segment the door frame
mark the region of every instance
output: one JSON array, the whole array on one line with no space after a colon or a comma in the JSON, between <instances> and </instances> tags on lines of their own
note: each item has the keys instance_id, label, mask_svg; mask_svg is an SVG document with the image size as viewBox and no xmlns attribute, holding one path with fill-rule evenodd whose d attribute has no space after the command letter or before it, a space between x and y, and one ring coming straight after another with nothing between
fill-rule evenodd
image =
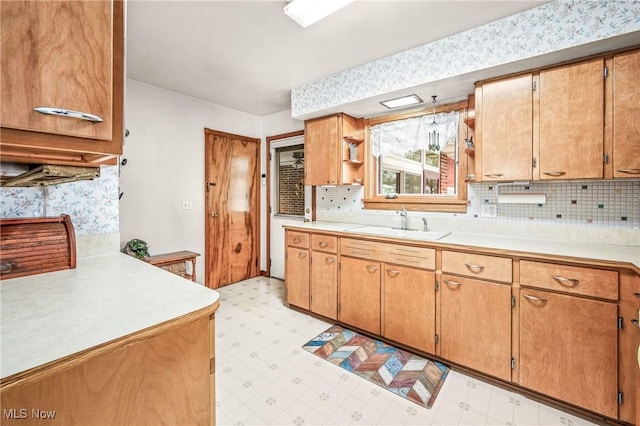
<instances>
[{"instance_id":1,"label":"door frame","mask_svg":"<svg viewBox=\"0 0 640 426\"><path fill-rule=\"evenodd\" d=\"M266 180L266 240L265 275L269 277L271 276L271 249L270 245L271 229L271 217L272 213L271 200L271 161L273 160L271 156L271 143L278 140L291 138L295 137L304 136L304 130L302 130L266 137L266 174L265 172ZM315 191L312 190L312 210L314 219L315 221Z\"/></svg>"},{"instance_id":2,"label":"door frame","mask_svg":"<svg viewBox=\"0 0 640 426\"><path fill-rule=\"evenodd\" d=\"M207 128L204 128L204 159L205 163L204 178L204 211L205 233L205 248L204 271L204 278L203 282L206 287L212 288L209 282L209 262L211 255L211 242L209 238L210 228L208 205L208 190L209 186L207 181L210 170L210 165L207 161L207 139L209 135L215 135L227 138L245 140L256 144L256 152L257 158L256 165L257 169L255 174L254 183L256 190L256 204L258 209L256 221L256 228L254 231L254 239L253 244L257 259L257 276L260 276L260 237L261 233L260 224L260 204L261 200L260 189L260 165L261 139L223 132Z\"/></svg>"}]
</instances>

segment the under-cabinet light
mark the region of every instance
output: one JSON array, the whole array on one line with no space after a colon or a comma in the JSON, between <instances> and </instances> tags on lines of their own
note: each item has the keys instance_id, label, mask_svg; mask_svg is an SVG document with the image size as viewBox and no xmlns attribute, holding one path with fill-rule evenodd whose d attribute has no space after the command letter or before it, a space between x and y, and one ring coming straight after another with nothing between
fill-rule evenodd
<instances>
[{"instance_id":1,"label":"under-cabinet light","mask_svg":"<svg viewBox=\"0 0 640 426\"><path fill-rule=\"evenodd\" d=\"M405 96L393 99L379 102L388 109L392 109L412 105L422 103L423 101L421 98L414 94Z\"/></svg>"},{"instance_id":2,"label":"under-cabinet light","mask_svg":"<svg viewBox=\"0 0 640 426\"><path fill-rule=\"evenodd\" d=\"M284 13L304 28L305 28L335 12L353 2L355 0L291 0L284 8Z\"/></svg>"}]
</instances>

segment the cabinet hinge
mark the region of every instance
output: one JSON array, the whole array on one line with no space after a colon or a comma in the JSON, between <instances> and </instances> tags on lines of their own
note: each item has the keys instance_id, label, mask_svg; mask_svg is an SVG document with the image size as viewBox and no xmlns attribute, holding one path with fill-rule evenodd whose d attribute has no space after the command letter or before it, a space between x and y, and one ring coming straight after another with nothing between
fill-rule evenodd
<instances>
[{"instance_id":1,"label":"cabinet hinge","mask_svg":"<svg viewBox=\"0 0 640 426\"><path fill-rule=\"evenodd\" d=\"M516 306L516 298L515 296L511 296L511 304L512 308L515 308Z\"/></svg>"},{"instance_id":2,"label":"cabinet hinge","mask_svg":"<svg viewBox=\"0 0 640 426\"><path fill-rule=\"evenodd\" d=\"M272 155L270 151L269 156L268 158L270 162L272 159Z\"/></svg>"},{"instance_id":3,"label":"cabinet hinge","mask_svg":"<svg viewBox=\"0 0 640 426\"><path fill-rule=\"evenodd\" d=\"M339 303L337 307L337 312L340 313L341 311L341 306Z\"/></svg>"},{"instance_id":4,"label":"cabinet hinge","mask_svg":"<svg viewBox=\"0 0 640 426\"><path fill-rule=\"evenodd\" d=\"M434 336L434 340L436 345L439 344L439 336L437 334Z\"/></svg>"},{"instance_id":5,"label":"cabinet hinge","mask_svg":"<svg viewBox=\"0 0 640 426\"><path fill-rule=\"evenodd\" d=\"M272 208L270 204L269 209L269 214L273 213L272 212Z\"/></svg>"},{"instance_id":6,"label":"cabinet hinge","mask_svg":"<svg viewBox=\"0 0 640 426\"><path fill-rule=\"evenodd\" d=\"M512 370L515 369L516 365L516 361L515 358L511 358L511 368Z\"/></svg>"},{"instance_id":7,"label":"cabinet hinge","mask_svg":"<svg viewBox=\"0 0 640 426\"><path fill-rule=\"evenodd\" d=\"M338 266L338 271L341 271L341 264L339 261Z\"/></svg>"},{"instance_id":8,"label":"cabinet hinge","mask_svg":"<svg viewBox=\"0 0 640 426\"><path fill-rule=\"evenodd\" d=\"M607 66L605 66L603 72L603 78L606 79L608 78L609 74L609 70Z\"/></svg>"},{"instance_id":9,"label":"cabinet hinge","mask_svg":"<svg viewBox=\"0 0 640 426\"><path fill-rule=\"evenodd\" d=\"M309 302L311 305L312 301L312 295L310 295L309 298Z\"/></svg>"},{"instance_id":10,"label":"cabinet hinge","mask_svg":"<svg viewBox=\"0 0 640 426\"><path fill-rule=\"evenodd\" d=\"M619 405L623 405L624 403L624 396L622 391L618 391L617 400Z\"/></svg>"},{"instance_id":11,"label":"cabinet hinge","mask_svg":"<svg viewBox=\"0 0 640 426\"><path fill-rule=\"evenodd\" d=\"M434 283L434 288L436 291L439 290L439 282L436 280Z\"/></svg>"},{"instance_id":12,"label":"cabinet hinge","mask_svg":"<svg viewBox=\"0 0 640 426\"><path fill-rule=\"evenodd\" d=\"M285 255L285 261L288 257L288 252L286 252Z\"/></svg>"},{"instance_id":13,"label":"cabinet hinge","mask_svg":"<svg viewBox=\"0 0 640 426\"><path fill-rule=\"evenodd\" d=\"M537 158L532 158L532 167L535 168L537 167Z\"/></svg>"},{"instance_id":14,"label":"cabinet hinge","mask_svg":"<svg viewBox=\"0 0 640 426\"><path fill-rule=\"evenodd\" d=\"M604 164L608 164L609 162L609 155L608 153L604 153L603 156L603 162Z\"/></svg>"},{"instance_id":15,"label":"cabinet hinge","mask_svg":"<svg viewBox=\"0 0 640 426\"><path fill-rule=\"evenodd\" d=\"M532 91L537 91L537 82L538 81L534 80L532 82Z\"/></svg>"},{"instance_id":16,"label":"cabinet hinge","mask_svg":"<svg viewBox=\"0 0 640 426\"><path fill-rule=\"evenodd\" d=\"M623 330L624 328L624 320L622 316L619 316L617 319L617 326L619 330Z\"/></svg>"},{"instance_id":17,"label":"cabinet hinge","mask_svg":"<svg viewBox=\"0 0 640 426\"><path fill-rule=\"evenodd\" d=\"M310 255L309 258L309 263L311 264L312 263L312 259L313 259Z\"/></svg>"}]
</instances>

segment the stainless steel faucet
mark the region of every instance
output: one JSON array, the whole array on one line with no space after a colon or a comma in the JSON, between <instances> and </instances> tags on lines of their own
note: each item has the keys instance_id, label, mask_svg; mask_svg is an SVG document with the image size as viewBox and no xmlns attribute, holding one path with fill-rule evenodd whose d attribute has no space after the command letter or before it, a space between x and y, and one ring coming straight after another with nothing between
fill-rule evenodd
<instances>
[{"instance_id":1,"label":"stainless steel faucet","mask_svg":"<svg viewBox=\"0 0 640 426\"><path fill-rule=\"evenodd\" d=\"M406 206L402 206L400 214L401 218L401 228L402 230L406 230L407 228L407 213L408 213L405 207Z\"/></svg>"},{"instance_id":2,"label":"stainless steel faucet","mask_svg":"<svg viewBox=\"0 0 640 426\"><path fill-rule=\"evenodd\" d=\"M422 218L423 224L423 232L427 232L429 231L427 219L428 218L424 217Z\"/></svg>"}]
</instances>

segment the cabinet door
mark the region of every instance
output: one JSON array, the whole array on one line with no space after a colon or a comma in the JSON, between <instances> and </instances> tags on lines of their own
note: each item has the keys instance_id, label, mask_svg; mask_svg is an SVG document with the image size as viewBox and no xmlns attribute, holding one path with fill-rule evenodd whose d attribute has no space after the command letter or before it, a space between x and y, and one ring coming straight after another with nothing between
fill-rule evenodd
<instances>
[{"instance_id":1,"label":"cabinet door","mask_svg":"<svg viewBox=\"0 0 640 426\"><path fill-rule=\"evenodd\" d=\"M338 174L339 130L339 116L334 116L336 115L308 121L305 124L305 185L337 185L339 178Z\"/></svg>"},{"instance_id":2,"label":"cabinet door","mask_svg":"<svg viewBox=\"0 0 640 426\"><path fill-rule=\"evenodd\" d=\"M615 56L613 60L613 83L614 87L613 104L613 177L640 177L640 122L638 118L640 114L640 51Z\"/></svg>"},{"instance_id":3,"label":"cabinet door","mask_svg":"<svg viewBox=\"0 0 640 426\"><path fill-rule=\"evenodd\" d=\"M435 273L427 271L392 265L384 265L383 281L384 295L383 335L390 339L430 353L435 353L435 291L434 287L435 279Z\"/></svg>"},{"instance_id":4,"label":"cabinet door","mask_svg":"<svg viewBox=\"0 0 640 426\"><path fill-rule=\"evenodd\" d=\"M337 259L337 255L318 252L312 252L311 271L311 295L310 310L320 315L333 319L337 319L337 268L338 264Z\"/></svg>"},{"instance_id":5,"label":"cabinet door","mask_svg":"<svg viewBox=\"0 0 640 426\"><path fill-rule=\"evenodd\" d=\"M532 113L533 108L532 97L532 73L517 77L488 83L482 85L481 112L481 127L480 140L481 159L480 164L481 170L476 173L476 177L485 181L520 180L530 180L532 176L532 140L533 136Z\"/></svg>"},{"instance_id":6,"label":"cabinet door","mask_svg":"<svg viewBox=\"0 0 640 426\"><path fill-rule=\"evenodd\" d=\"M310 277L310 259L308 250L289 247L287 249L285 269L285 276L287 292L287 301L288 303L304 309L309 309L309 305L310 287L309 283Z\"/></svg>"},{"instance_id":7,"label":"cabinet door","mask_svg":"<svg viewBox=\"0 0 640 426\"><path fill-rule=\"evenodd\" d=\"M603 59L596 59L587 62L541 71L539 89L540 104L539 121L539 144L540 158L538 170L540 180L588 178L603 178L604 92Z\"/></svg>"},{"instance_id":8,"label":"cabinet door","mask_svg":"<svg viewBox=\"0 0 640 426\"><path fill-rule=\"evenodd\" d=\"M627 306L621 304L619 307L619 316L623 319L622 328L619 332L619 388L623 393L623 399L624 403L619 407L619 420L633 424L640 409L635 403L638 396L640 385L640 367L638 364L638 352L640 345L640 328L634 320L638 320L639 306Z\"/></svg>"},{"instance_id":9,"label":"cabinet door","mask_svg":"<svg viewBox=\"0 0 640 426\"><path fill-rule=\"evenodd\" d=\"M112 97L113 69L112 62L113 36L112 3L108 1L12 1L3 3L1 8L2 36L2 65L1 102L3 106L0 120L2 127L104 140L112 140ZM33 110L37 107L47 107L85 112L98 116L104 121L97 123L67 116L45 115Z\"/></svg>"},{"instance_id":10,"label":"cabinet door","mask_svg":"<svg viewBox=\"0 0 640 426\"><path fill-rule=\"evenodd\" d=\"M379 335L381 328L381 264L377 262L354 258L342 257L340 261L340 283L339 298L340 302L339 315L340 321L349 324L366 331Z\"/></svg>"},{"instance_id":11,"label":"cabinet door","mask_svg":"<svg viewBox=\"0 0 640 426\"><path fill-rule=\"evenodd\" d=\"M440 355L444 358L507 381L511 381L511 287L507 285L443 275L441 289L441 318Z\"/></svg>"},{"instance_id":12,"label":"cabinet door","mask_svg":"<svg viewBox=\"0 0 640 426\"><path fill-rule=\"evenodd\" d=\"M617 418L617 308L615 304L577 297L526 289L521 289L520 294L520 349L519 384L525 387L613 418Z\"/></svg>"}]
</instances>

